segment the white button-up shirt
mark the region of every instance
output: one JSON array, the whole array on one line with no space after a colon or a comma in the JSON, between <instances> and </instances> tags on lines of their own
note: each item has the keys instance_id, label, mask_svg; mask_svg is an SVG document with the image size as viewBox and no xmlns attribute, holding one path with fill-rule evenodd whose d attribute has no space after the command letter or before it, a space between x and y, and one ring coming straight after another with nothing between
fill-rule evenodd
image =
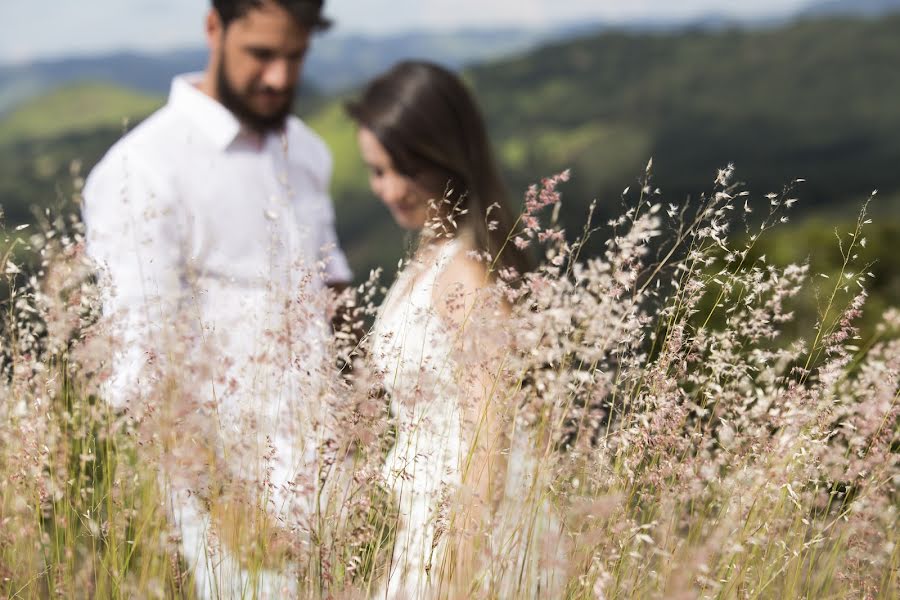
<instances>
[{"instance_id":1,"label":"white button-up shirt","mask_svg":"<svg viewBox=\"0 0 900 600\"><path fill-rule=\"evenodd\" d=\"M85 186L83 215L86 228L88 253L106 273L110 287L104 302L104 312L114 317L114 328L120 344L107 391L111 404L125 404L132 395L142 393L142 371L149 358L163 355L161 327L175 317L196 320L192 325L208 339L212 333L231 364L257 360L272 333L283 326L285 302L321 289L323 283L348 282L352 275L336 241L333 207L328 192L331 169L331 155L322 140L295 117L289 117L284 131L263 136L246 131L229 110L197 89L198 74L175 77L168 103L115 144L91 173ZM307 323L293 323L291 330L308 333L298 343L315 345L312 335L321 336L326 317L314 309Z\"/></svg>"}]
</instances>

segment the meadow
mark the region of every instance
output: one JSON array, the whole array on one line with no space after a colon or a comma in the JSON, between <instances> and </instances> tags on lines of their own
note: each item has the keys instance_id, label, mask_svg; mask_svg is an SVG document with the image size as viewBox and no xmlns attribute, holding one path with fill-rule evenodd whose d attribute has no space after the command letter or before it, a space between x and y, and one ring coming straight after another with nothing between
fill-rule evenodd
<instances>
[{"instance_id":1,"label":"meadow","mask_svg":"<svg viewBox=\"0 0 900 600\"><path fill-rule=\"evenodd\" d=\"M717 172L715 186L690 204L663 202L648 165L639 185L624 194L625 214L568 242L556 220L568 172L544 180L527 191L522 217L509 242L541 249L541 267L523 278L501 271L466 318L447 364L455 385L470 386L476 372L489 400L472 417L471 474L441 499L442 553L431 571L434 596L501 598L895 598L898 587L898 535L900 312L883 310L871 335L860 337L856 324L866 308L867 267L858 260L869 222L866 202L852 227L839 231L840 273L824 277L804 263L773 266L753 248L776 231L795 203L789 185L784 193L752 194L737 184L731 166ZM350 294L321 300L344 307L345 325L337 330L330 352L313 372L316 394L297 401L327 409L314 436L295 441L314 448L321 466L291 493L314 507L303 519L267 520L267 482L228 479L210 439L227 439L228 432L211 428L208 357L184 329L149 367L155 376L124 411L114 409L101 397L110 354L116 347L100 314L98 290L82 252L83 235L77 220L58 218L28 241L43 257L35 276L20 282L15 264L4 259L12 293L4 308L6 331L0 392L0 524L0 595L11 598L82 597L192 597L192 576L181 558L165 502L170 479L202 480L214 524L208 534L250 574L245 596L255 597L255 576L273 568L292 569L302 598L368 597L388 571L396 517L380 468L395 436L367 337L354 334L371 321L382 285L375 275ZM792 332L793 307L806 289L818 298L816 323L797 336ZM480 464L492 474L486 490L467 480ZM581 255L591 235L603 239L602 255ZM424 397L441 398L447 388L425 386Z\"/></svg>"},{"instance_id":2,"label":"meadow","mask_svg":"<svg viewBox=\"0 0 900 600\"><path fill-rule=\"evenodd\" d=\"M900 254L894 251L900 208L898 159L900 16L876 20L820 19L760 30L610 32L567 41L464 71L481 102L511 190L522 195L520 227L508 241L533 248L541 267L525 277L499 272L463 324L446 364L454 386L481 385L486 404L470 416L472 473L440 501L441 561L431 568L435 597L520 598L897 598L900 567L897 484L900 480ZM117 342L101 312L101 289L84 254L78 203L84 176L111 143L164 100L106 84L82 83L53 91L0 117L0 340L0 598L192 598L195 590L168 507L170 487L185 480L199 490L215 522L208 534L223 554L239 555L251 598L267 570L290 569L302 598L370 598L388 572L398 516L381 468L398 437L368 336L378 304L409 244L368 190L342 95L299 99L301 116L326 139L336 158L333 188L339 232L358 279L347 295L313 300L345 315L321 362L309 371L316 391L296 397L302 415L312 405L327 408L313 435L295 438L316 456L320 469L290 494L313 510L276 521L266 511L273 490L266 480L234 481L215 441L229 438L209 417L226 382L210 370L222 358L196 341L190 314L172 314L170 343L150 364L151 381L125 409L112 407L103 391ZM432 385L422 397L439 401L448 389ZM309 431L308 414L286 426ZM270 369L291 369L290 361L275 359ZM536 176L567 171L529 187Z\"/></svg>"}]
</instances>

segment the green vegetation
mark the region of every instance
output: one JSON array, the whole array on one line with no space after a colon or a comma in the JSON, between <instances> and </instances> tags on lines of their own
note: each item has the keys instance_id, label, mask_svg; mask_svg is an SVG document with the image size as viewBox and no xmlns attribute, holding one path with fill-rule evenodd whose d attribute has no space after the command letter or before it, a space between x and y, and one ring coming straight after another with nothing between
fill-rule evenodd
<instances>
[{"instance_id":1,"label":"green vegetation","mask_svg":"<svg viewBox=\"0 0 900 600\"><path fill-rule=\"evenodd\" d=\"M731 162L757 198L798 177L805 178L792 219L800 221L813 214L831 223L848 219L875 187L881 191L872 212L888 225L896 223L900 205L900 141L894 133L900 129L900 16L874 21L845 19L810 21L768 31L691 31L657 34L612 32L549 46L519 57L473 68L465 73L480 99L514 197L542 176L571 167L574 179L565 186L562 222L579 231L590 200L598 199L597 223L619 213L621 189L633 185L650 156L665 200L676 203L710 188L717 169ZM68 164L80 158L86 171L122 131L122 117L143 115L161 100L98 86L68 88L0 120L0 199L9 227L32 220L32 210L54 204L70 190ZM404 236L369 191L355 144L353 126L342 113L341 98L300 100L304 116L334 150L334 193L341 237L360 278L373 266L394 264L404 248Z\"/></svg>"},{"instance_id":2,"label":"green vegetation","mask_svg":"<svg viewBox=\"0 0 900 600\"><path fill-rule=\"evenodd\" d=\"M107 84L85 83L65 87L18 108L4 118L0 132L0 144L5 145L19 141L56 138L80 132L92 131L101 128L121 128L125 119L143 118L162 104L162 99L149 96Z\"/></svg>"},{"instance_id":3,"label":"green vegetation","mask_svg":"<svg viewBox=\"0 0 900 600\"><path fill-rule=\"evenodd\" d=\"M800 23L772 31L685 32L669 34L609 33L554 45L513 59L473 68L465 74L480 99L512 191L517 196L540 177L571 167L574 179L565 186L562 222L579 231L590 201L598 198L598 224L621 212L620 194L623 188L634 184L650 156L665 199L676 203L710 189L716 170L731 161L757 199L798 177L805 178L792 219L815 215L834 223L851 218L873 188L881 191L872 211L893 224L900 208L900 141L891 133L900 130L900 38L900 16L880 21L830 20ZM353 126L341 116L338 101L307 114L307 118L332 146L336 167L334 188L342 237L360 274L373 266L394 264L403 247L401 236L368 192L352 137ZM393 245L373 244L388 237L390 231L396 236Z\"/></svg>"},{"instance_id":4,"label":"green vegetation","mask_svg":"<svg viewBox=\"0 0 900 600\"><path fill-rule=\"evenodd\" d=\"M649 156L654 156L657 180L665 183L664 195L673 200L708 188L711 177L724 162L736 163L739 175L760 194L780 190L784 183L801 176L809 180L802 202L814 209L865 198L872 189L900 190L900 173L894 168L900 158L900 145L891 133L900 127L900 69L899 17L878 21L833 20L801 23L773 31L690 32L660 35L613 33L550 47L514 60L473 70L469 76L484 103L487 118L501 147L529 148L531 156L510 168L510 178L518 190L538 173L572 167L575 175L569 194L584 203L597 196L609 216L619 208L610 204L641 169ZM583 133L586 125L611 131L601 144L585 147Z\"/></svg>"},{"instance_id":5,"label":"green vegetation","mask_svg":"<svg viewBox=\"0 0 900 600\"><path fill-rule=\"evenodd\" d=\"M509 324L493 322L469 330L498 330L530 353L510 357L509 377L493 389L511 391L509 409L539 416L532 427L548 445L539 469L552 479L501 511L531 529L545 497L565 520L571 540L548 538L536 546L566 549L570 597L716 596L893 598L900 561L896 530L898 316L885 307L900 305L900 254L892 247L900 233L900 35L900 17L879 21L819 21L759 32L614 33L586 38L469 71L515 196L539 177L572 167L561 218L574 235L581 231L589 202L598 198L597 226L622 210L622 188L635 197L650 155L663 207L714 189L715 170L731 161L752 192L753 220L766 218L769 193L800 176L808 181L780 199L799 197L787 223L767 231L739 261L746 231L739 225L730 241L714 239L714 228L695 225L669 263L683 268L652 273L661 284L643 322L644 298L623 292L620 281L640 280L650 271L635 256L653 257L648 210L612 246L611 269L591 271L585 284L548 269L550 284L533 290L542 310L522 309ZM118 419L89 398L103 374L97 358L106 356L101 336L80 336L93 322L96 290L64 262L76 254L72 239L58 235L38 240L57 255L59 269L46 269L33 290L23 282L17 301L3 303L10 401L0 407L0 468L7 483L0 492L0 597L177 595L191 588L167 536L156 483L161 456L198 456L196 442L210 439L190 421L172 427L170 415L198 414L194 390L210 373L199 361L176 362L171 385L152 390L145 419ZM48 100L0 119L0 200L10 235L0 237L0 257L5 256L6 237L19 239L17 262L33 230L34 213L70 201L80 178L122 132L122 117L143 115L160 101L122 93L108 102L68 87ZM301 102L306 120L328 140L335 157L333 189L341 237L359 279L373 266L393 267L406 239L371 193L340 98ZM311 543L302 539L308 589L319 592L355 584L353 571L381 549L374 523L345 525L329 506ZM358 440L386 437L383 400L361 367L353 391L343 379L323 379L349 413L336 419L360 451L354 474L379 472L382 457ZM380 492L367 477L348 497L377 511ZM862 233L853 217L873 188L881 190ZM800 287L805 270L768 266L809 260L811 283ZM871 296L842 312L862 279ZM276 547L240 547L255 561L260 549L279 559ZM467 536L472 540L490 540L491 526ZM553 456L564 444L573 444L572 459ZM668 216L660 235L678 237ZM873 337L874 321L883 316L888 327ZM591 238L601 244L609 236L606 227ZM373 581L366 565L359 580Z\"/></svg>"},{"instance_id":6,"label":"green vegetation","mask_svg":"<svg viewBox=\"0 0 900 600\"><path fill-rule=\"evenodd\" d=\"M816 280L815 285L799 294L795 300L796 320L784 329L797 336L802 336L813 327L816 316L820 314L828 294L822 291L834 287L840 279L840 268L843 263L842 248L846 253L849 243L849 237L855 225L851 219L835 221L816 216L796 225L779 227L761 237L754 249L753 258L764 257L769 264L779 265L808 262ZM858 257L854 262L856 268L868 274L866 286L869 295L864 312L859 321L864 334L871 334L887 308L900 306L900 254L892 249L900 235L900 219L876 219L865 228L865 242L852 252ZM857 291L857 286L850 284L851 291ZM851 281L845 276L845 285Z\"/></svg>"},{"instance_id":7,"label":"green vegetation","mask_svg":"<svg viewBox=\"0 0 900 600\"><path fill-rule=\"evenodd\" d=\"M129 121L133 123L149 114L163 103L160 99L108 85L88 83L63 87L48 95L18 108L0 120L0 201L5 217L5 224L10 227L33 222L35 213L68 203L73 191L73 182L79 170L83 176L121 134ZM73 161L83 167L73 171Z\"/></svg>"}]
</instances>

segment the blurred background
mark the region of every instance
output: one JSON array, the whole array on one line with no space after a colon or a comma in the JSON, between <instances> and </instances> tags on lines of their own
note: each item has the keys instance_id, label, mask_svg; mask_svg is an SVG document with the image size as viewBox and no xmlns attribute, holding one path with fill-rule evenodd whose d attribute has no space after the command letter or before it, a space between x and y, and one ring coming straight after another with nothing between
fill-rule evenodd
<instances>
[{"instance_id":1,"label":"blurred background","mask_svg":"<svg viewBox=\"0 0 900 600\"><path fill-rule=\"evenodd\" d=\"M790 221L760 243L759 252L775 263L810 259L815 272L833 273L842 260L835 234L849 231L863 202L878 188L861 262L874 261L870 315L875 315L900 301L900 121L900 0L615 1L591 0L327 0L336 27L316 39L306 65L297 112L330 143L335 159L333 190L341 239L359 280L373 267L395 265L408 241L367 188L365 172L357 154L353 127L344 115L341 103L369 78L403 58L428 58L461 71L479 98L514 199L521 197L529 183L569 167L574 177L564 188L563 223L574 233L581 232L591 200L598 200L598 224L622 211L622 189L635 186L650 156L654 158L654 181L664 201L681 203L711 190L717 169L730 163L757 200L801 177ZM163 103L173 74L204 68L203 19L209 4L203 0L32 0L26 3L0 0L0 204L4 213L0 251L16 237L27 239L29 227L47 209L70 207L78 172L84 175L119 136Z\"/></svg>"}]
</instances>

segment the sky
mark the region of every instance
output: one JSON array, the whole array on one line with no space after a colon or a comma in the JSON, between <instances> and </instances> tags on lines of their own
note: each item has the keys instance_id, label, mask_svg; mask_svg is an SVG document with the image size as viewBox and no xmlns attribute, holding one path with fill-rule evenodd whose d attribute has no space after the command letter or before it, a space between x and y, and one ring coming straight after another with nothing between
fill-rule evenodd
<instances>
[{"instance_id":1,"label":"sky","mask_svg":"<svg viewBox=\"0 0 900 600\"><path fill-rule=\"evenodd\" d=\"M687 19L708 14L728 15L738 17L780 16L807 4L811 0L326 0L326 11L337 23L331 35L346 33L388 34L399 31L430 29L442 30L475 27L514 26L532 27L589 20L623 22L647 19ZM124 49L157 51L202 45L202 22L209 5L208 0L0 0L0 62L20 63L40 58L92 54Z\"/></svg>"}]
</instances>

